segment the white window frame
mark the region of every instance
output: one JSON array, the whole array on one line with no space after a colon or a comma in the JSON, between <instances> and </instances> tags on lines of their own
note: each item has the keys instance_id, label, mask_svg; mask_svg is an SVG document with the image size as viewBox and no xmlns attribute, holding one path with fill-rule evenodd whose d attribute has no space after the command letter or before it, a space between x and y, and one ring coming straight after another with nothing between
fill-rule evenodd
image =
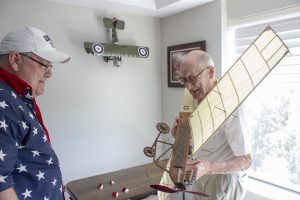
<instances>
[{"instance_id":1,"label":"white window frame","mask_svg":"<svg viewBox=\"0 0 300 200\"><path fill-rule=\"evenodd\" d=\"M300 17L300 7L293 7L291 8L274 12L270 12L254 16L246 17L241 19L235 20L228 22L227 42L229 49L227 47L229 54L233 55L235 45L234 40L235 36L234 33L234 29L249 26L256 24L260 24L267 23L273 21L282 20L296 17ZM245 200L256 199L266 199L264 198L271 199L300 199L300 192L292 190L292 189L280 186L254 177L250 177L250 182L249 186L250 186L248 194L246 196ZM228 63L232 63L235 59L232 55L231 60L227 60ZM223 73L227 71L230 66L227 66L227 68L222 68ZM265 192L270 190L274 192ZM268 188L268 190L265 189Z\"/></svg>"}]
</instances>

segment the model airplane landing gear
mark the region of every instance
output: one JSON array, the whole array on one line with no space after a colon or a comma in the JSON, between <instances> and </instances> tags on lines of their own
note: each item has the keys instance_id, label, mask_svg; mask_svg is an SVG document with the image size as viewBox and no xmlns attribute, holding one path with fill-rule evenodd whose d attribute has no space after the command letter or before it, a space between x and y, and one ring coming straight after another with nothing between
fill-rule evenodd
<instances>
[{"instance_id":1,"label":"model airplane landing gear","mask_svg":"<svg viewBox=\"0 0 300 200\"><path fill-rule=\"evenodd\" d=\"M112 59L109 58L109 56L103 56L103 60L106 62L107 62Z\"/></svg>"},{"instance_id":2,"label":"model airplane landing gear","mask_svg":"<svg viewBox=\"0 0 300 200\"><path fill-rule=\"evenodd\" d=\"M107 62L111 60L112 60L114 65L116 65L118 68L120 66L122 62L122 58L118 56L103 56L103 60L106 62Z\"/></svg>"}]
</instances>

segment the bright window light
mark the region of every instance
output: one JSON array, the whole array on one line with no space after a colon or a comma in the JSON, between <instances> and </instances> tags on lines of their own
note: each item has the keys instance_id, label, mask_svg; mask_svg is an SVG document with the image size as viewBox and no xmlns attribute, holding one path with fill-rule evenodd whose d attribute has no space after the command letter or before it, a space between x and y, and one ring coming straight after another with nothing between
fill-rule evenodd
<instances>
[{"instance_id":1,"label":"bright window light","mask_svg":"<svg viewBox=\"0 0 300 200\"><path fill-rule=\"evenodd\" d=\"M253 162L250 171L250 176L254 178L300 194L300 17L265 24L259 24L234 28L230 28L229 35L234 38L234 57L238 58L243 52L254 40L258 35L267 25L271 26L289 47L290 52L245 101L244 105L247 111L247 118L248 126L253 138L252 153Z\"/></svg>"}]
</instances>

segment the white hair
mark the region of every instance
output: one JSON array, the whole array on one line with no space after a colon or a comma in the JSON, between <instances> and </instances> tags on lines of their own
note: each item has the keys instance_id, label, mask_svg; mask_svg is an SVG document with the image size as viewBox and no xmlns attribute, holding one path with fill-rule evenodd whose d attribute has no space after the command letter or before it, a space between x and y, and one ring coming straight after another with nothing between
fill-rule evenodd
<instances>
[{"instance_id":1,"label":"white hair","mask_svg":"<svg viewBox=\"0 0 300 200\"><path fill-rule=\"evenodd\" d=\"M208 54L202 51L201 52L197 58L197 62L199 65L199 66L204 68L210 66L214 66L214 62L211 56Z\"/></svg>"}]
</instances>

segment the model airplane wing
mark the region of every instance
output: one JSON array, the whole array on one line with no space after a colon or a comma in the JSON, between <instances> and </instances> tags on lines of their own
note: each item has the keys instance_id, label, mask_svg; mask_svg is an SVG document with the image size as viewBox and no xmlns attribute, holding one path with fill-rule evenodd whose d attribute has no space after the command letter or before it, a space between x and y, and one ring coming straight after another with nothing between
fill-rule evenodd
<instances>
[{"instance_id":1,"label":"model airplane wing","mask_svg":"<svg viewBox=\"0 0 300 200\"><path fill-rule=\"evenodd\" d=\"M136 46L128 45L121 45L110 43L108 43L84 42L84 47L87 53L90 54L100 56L121 56L130 57L147 58L149 55L149 48L147 47Z\"/></svg>"}]
</instances>

